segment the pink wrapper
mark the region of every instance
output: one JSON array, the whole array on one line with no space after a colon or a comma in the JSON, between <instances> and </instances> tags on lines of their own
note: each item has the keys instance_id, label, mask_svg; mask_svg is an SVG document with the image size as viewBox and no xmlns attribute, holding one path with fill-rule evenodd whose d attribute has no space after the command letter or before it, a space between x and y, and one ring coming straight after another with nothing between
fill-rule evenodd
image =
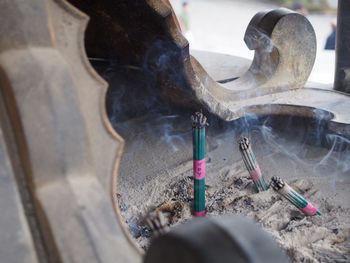
<instances>
[{"instance_id":1,"label":"pink wrapper","mask_svg":"<svg viewBox=\"0 0 350 263\"><path fill-rule=\"evenodd\" d=\"M312 216L316 214L317 212L317 208L316 208L310 203L308 203L307 206L301 209L300 210L305 214L309 216Z\"/></svg>"},{"instance_id":2,"label":"pink wrapper","mask_svg":"<svg viewBox=\"0 0 350 263\"><path fill-rule=\"evenodd\" d=\"M201 212L196 211L198 212L194 211L193 214L195 217L204 217L206 215L206 211L199 211Z\"/></svg>"},{"instance_id":3,"label":"pink wrapper","mask_svg":"<svg viewBox=\"0 0 350 263\"><path fill-rule=\"evenodd\" d=\"M206 169L205 163L205 159L201 160L194 160L193 166L194 172L194 179L200 180L201 179L205 178L206 172L205 167Z\"/></svg>"},{"instance_id":4,"label":"pink wrapper","mask_svg":"<svg viewBox=\"0 0 350 263\"><path fill-rule=\"evenodd\" d=\"M259 166L258 165L255 169L249 172L251 177L254 182L258 181L262 175L261 171Z\"/></svg>"}]
</instances>

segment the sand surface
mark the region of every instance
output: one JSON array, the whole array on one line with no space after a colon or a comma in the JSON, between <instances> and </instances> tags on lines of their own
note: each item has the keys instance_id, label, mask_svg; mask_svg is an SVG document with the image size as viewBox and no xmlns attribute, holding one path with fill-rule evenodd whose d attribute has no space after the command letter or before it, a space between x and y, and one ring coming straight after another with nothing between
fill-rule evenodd
<instances>
[{"instance_id":1,"label":"sand surface","mask_svg":"<svg viewBox=\"0 0 350 263\"><path fill-rule=\"evenodd\" d=\"M293 262L350 262L350 152L349 141L336 135L325 134L323 124L317 121L293 119L287 117L258 120L253 116L248 117L231 123L222 123L213 117L209 117L210 125L207 136L207 165L206 192L208 216L215 216L225 214L241 214L253 219L272 235L289 256ZM153 114L114 125L126 141L126 149L122 160L117 193L122 214L137 244L146 249L153 232L144 222L144 218L152 211L160 211L164 214L169 225L176 225L191 219L191 205L193 193L192 168L192 149L190 113L184 112ZM242 133L252 140L252 147L267 182L274 175L280 176L299 192L309 199L322 212L321 216L307 217L272 189L261 193L257 193L241 158L237 142Z\"/></svg>"}]
</instances>

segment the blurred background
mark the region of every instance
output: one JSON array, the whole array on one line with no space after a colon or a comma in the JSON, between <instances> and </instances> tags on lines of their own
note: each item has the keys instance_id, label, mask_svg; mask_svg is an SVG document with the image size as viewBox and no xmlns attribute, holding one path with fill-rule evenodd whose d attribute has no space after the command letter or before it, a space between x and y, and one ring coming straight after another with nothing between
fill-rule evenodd
<instances>
[{"instance_id":1,"label":"blurred background","mask_svg":"<svg viewBox=\"0 0 350 263\"><path fill-rule=\"evenodd\" d=\"M258 12L281 7L286 7L294 10L306 16L314 27L317 39L317 55L314 67L307 85L319 88L332 88L334 79L335 61L335 53L334 49L335 39L337 0L302 0L298 1L288 0L266 0L262 1L252 0L170 0L171 3L178 17L183 33L190 43L190 49L209 51L237 56L252 59L255 51L250 51L246 46L243 40L246 28L252 17ZM328 42L326 46L327 38Z\"/></svg>"}]
</instances>

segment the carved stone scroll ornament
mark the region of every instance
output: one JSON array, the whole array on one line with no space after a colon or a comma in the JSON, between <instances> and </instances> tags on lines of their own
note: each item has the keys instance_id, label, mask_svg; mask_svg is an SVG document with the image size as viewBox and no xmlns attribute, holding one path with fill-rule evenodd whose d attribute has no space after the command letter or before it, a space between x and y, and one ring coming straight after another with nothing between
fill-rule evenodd
<instances>
[{"instance_id":1,"label":"carved stone scroll ornament","mask_svg":"<svg viewBox=\"0 0 350 263\"><path fill-rule=\"evenodd\" d=\"M248 70L244 73L240 72L238 76L233 72L238 79L225 84L220 84L212 79L216 79L217 71L230 71L226 66L218 70L213 70L208 63L209 59L204 59L208 64L199 64L192 56L191 63L193 70L192 85L197 97L208 109L226 120L233 120L248 114L254 113L258 115L276 114L281 115L290 115L319 118L327 121L329 130L338 133L344 133L350 136L350 116L343 111L350 106L350 96L335 91L313 88L303 88L312 69L316 53L316 40L314 31L309 21L303 16L285 9L278 9L268 12L261 12L254 16L247 28L244 39L249 49L255 50L254 58Z\"/></svg>"}]
</instances>

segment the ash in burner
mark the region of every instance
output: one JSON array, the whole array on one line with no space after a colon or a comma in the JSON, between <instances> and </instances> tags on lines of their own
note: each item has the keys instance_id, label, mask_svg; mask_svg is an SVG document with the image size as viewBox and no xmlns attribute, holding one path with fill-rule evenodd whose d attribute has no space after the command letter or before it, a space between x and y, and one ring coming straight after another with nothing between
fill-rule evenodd
<instances>
[{"instance_id":1,"label":"ash in burner","mask_svg":"<svg viewBox=\"0 0 350 263\"><path fill-rule=\"evenodd\" d=\"M241 214L254 219L273 236L294 262L346 262L350 260L350 207L348 202L350 195L348 190L350 185L349 152L348 141L338 135L310 134L310 120L296 120L287 118L277 119L266 118L261 120L255 118L250 120L246 119L227 124L212 119L207 140L207 162L206 195L208 216L227 214ZM135 239L141 247L146 248L152 235L152 231L145 222L145 218L151 212L162 212L170 226L182 223L192 218L191 211L193 192L192 165L192 149L190 120L190 113L180 113L179 115L161 116L155 119L154 115L120 124L116 128L126 138L126 151L122 159L118 189L120 206L124 217ZM307 217L271 189L265 192L257 193L241 158L239 150L236 144L242 132L249 135L254 146L254 151L264 176L267 180L275 175L282 177L285 181L319 208L323 216ZM334 143L329 146L329 150L321 146L334 135ZM335 144L343 146L341 151L335 151Z\"/></svg>"}]
</instances>

